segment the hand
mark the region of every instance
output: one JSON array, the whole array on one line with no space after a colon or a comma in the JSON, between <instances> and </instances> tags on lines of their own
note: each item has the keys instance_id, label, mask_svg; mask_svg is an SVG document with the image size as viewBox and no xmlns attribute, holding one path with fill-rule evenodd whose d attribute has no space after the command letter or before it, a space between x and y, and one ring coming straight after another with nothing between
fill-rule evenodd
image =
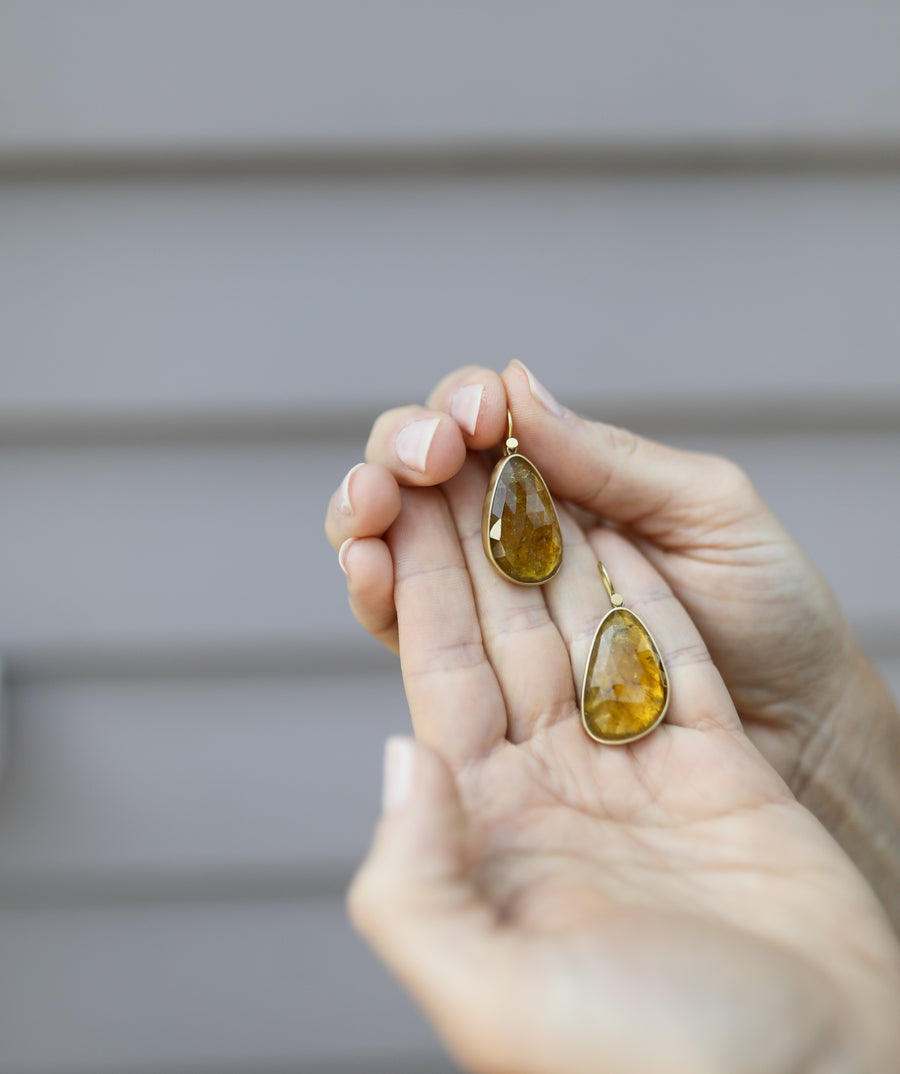
<instances>
[{"instance_id":1,"label":"hand","mask_svg":"<svg viewBox=\"0 0 900 1074\"><path fill-rule=\"evenodd\" d=\"M399 652L416 738L388 744L384 817L349 898L356 924L407 986L467 1070L524 1074L696 1074L884 1072L896 1069L900 1053L895 1014L900 996L900 953L879 905L856 870L750 743L697 631L659 573L621 534L594 527L589 538L565 509L560 509L567 565L553 583L539 589L510 585L485 561L479 519L488 470L472 455L441 489L407 489L386 541L361 550L391 559ZM574 692L594 627L609 605L595 562L605 562L618 589L652 630L668 667L672 698L665 722L641 742L622 747L599 747L582 730Z\"/></svg>"},{"instance_id":2,"label":"hand","mask_svg":"<svg viewBox=\"0 0 900 1074\"><path fill-rule=\"evenodd\" d=\"M585 421L561 407L522 366L515 362L500 376L473 366L446 377L429 398L429 409L405 408L385 413L375 424L367 449L369 464L352 473L329 507L327 533L350 569L349 598L359 621L396 652L398 646L392 561L382 538L401 510L399 486L436 486L458 472L469 451L494 447L506 437L506 411L509 406L522 451L538 466L555 496L576 505L581 528L589 534L602 518L616 524L652 563L695 621L724 679L749 737L794 791L836 835L878 891L900 928L900 859L892 849L900 845L900 720L883 684L856 647L828 586L766 507L741 469L724 459L667 448L607 425ZM864 807L857 791L860 769L868 775ZM406 438L405 462L398 450L401 432ZM352 512L341 510L352 487ZM414 442L416 433L431 433L430 440Z\"/></svg>"}]
</instances>

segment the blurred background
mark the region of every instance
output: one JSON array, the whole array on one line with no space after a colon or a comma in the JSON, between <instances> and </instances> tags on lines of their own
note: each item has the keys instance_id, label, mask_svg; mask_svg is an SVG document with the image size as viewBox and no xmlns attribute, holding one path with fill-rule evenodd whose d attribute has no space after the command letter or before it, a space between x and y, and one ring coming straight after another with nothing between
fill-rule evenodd
<instances>
[{"instance_id":1,"label":"blurred background","mask_svg":"<svg viewBox=\"0 0 900 1074\"><path fill-rule=\"evenodd\" d=\"M0 3L0 647L4 668L5 765L0 784L0 1073L5 1074L338 1074L437 1074L454 1070L424 1022L346 926L342 893L368 841L377 807L382 738L408 725L397 668L352 622L339 569L321 531L327 498L362 452L370 422L383 406L421 400L441 374L470 360L501 368L512 356L525 360L564 403L648 435L736 457L829 578L864 644L897 690L900 685L900 506L900 7L870 0L728 4L687 0L508 2L184 0L8 0Z\"/></svg>"}]
</instances>

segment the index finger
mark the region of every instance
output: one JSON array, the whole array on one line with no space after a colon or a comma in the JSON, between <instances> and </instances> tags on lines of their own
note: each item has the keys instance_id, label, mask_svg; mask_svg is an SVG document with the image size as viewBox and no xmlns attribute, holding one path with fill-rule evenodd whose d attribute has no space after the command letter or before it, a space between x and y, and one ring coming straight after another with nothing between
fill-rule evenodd
<instances>
[{"instance_id":1,"label":"index finger","mask_svg":"<svg viewBox=\"0 0 900 1074\"><path fill-rule=\"evenodd\" d=\"M469 366L449 374L433 390L425 407L409 406L387 410L375 420L366 448L366 460L384 465L402 486L434 486L442 483L456 474L463 464L467 450L478 451L494 447L506 437L507 395L502 379L496 372L479 366Z\"/></svg>"}]
</instances>

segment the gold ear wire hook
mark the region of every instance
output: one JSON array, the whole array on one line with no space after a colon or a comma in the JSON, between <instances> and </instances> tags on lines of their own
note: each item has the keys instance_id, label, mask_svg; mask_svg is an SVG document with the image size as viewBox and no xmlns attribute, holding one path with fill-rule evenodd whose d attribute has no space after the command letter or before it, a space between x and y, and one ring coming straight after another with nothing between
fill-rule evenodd
<instances>
[{"instance_id":1,"label":"gold ear wire hook","mask_svg":"<svg viewBox=\"0 0 900 1074\"><path fill-rule=\"evenodd\" d=\"M669 704L670 688L663 658L648 628L636 614L624 606L623 597L616 592L604 564L598 561L598 569L612 606L601 618L592 640L582 682L580 707L585 731L594 741L609 745L619 745L634 742L650 732L663 720Z\"/></svg>"},{"instance_id":2,"label":"gold ear wire hook","mask_svg":"<svg viewBox=\"0 0 900 1074\"><path fill-rule=\"evenodd\" d=\"M497 462L491 475L485 495L482 513L482 539L485 555L499 573L513 583L525 585L540 585L554 577L560 569L562 558L562 536L557 513L549 490L535 465L518 451L519 444L513 433L513 420L511 412L507 407L507 434L503 455Z\"/></svg>"},{"instance_id":3,"label":"gold ear wire hook","mask_svg":"<svg viewBox=\"0 0 900 1074\"><path fill-rule=\"evenodd\" d=\"M613 607L621 607L624 603L624 598L615 591L608 572L605 566L602 562L598 561L598 569L609 598Z\"/></svg>"},{"instance_id":4,"label":"gold ear wire hook","mask_svg":"<svg viewBox=\"0 0 900 1074\"><path fill-rule=\"evenodd\" d=\"M508 434L506 442L506 451L508 455L516 453L518 448L518 441L513 436L513 422L511 412L507 409L508 425Z\"/></svg>"}]
</instances>

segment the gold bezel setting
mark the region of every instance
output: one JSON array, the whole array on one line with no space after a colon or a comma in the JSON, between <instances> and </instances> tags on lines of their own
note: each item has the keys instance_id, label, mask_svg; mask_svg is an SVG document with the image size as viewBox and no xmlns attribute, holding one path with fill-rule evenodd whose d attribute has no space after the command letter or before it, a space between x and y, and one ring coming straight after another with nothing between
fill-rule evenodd
<instances>
[{"instance_id":1,"label":"gold bezel setting","mask_svg":"<svg viewBox=\"0 0 900 1074\"><path fill-rule=\"evenodd\" d=\"M612 606L604 615L593 634L582 679L580 706L582 722L585 731L592 740L605 745L625 745L638 741L651 733L664 720L669 704L671 692L667 670L658 646L646 624L639 615L625 606L623 598L614 589L603 564L598 564ZM599 639L611 617L623 615L639 627L645 636L658 669L659 677L663 692L662 705L650 724L627 737L615 737L599 735L589 724L585 709L586 698L595 652Z\"/></svg>"},{"instance_id":2,"label":"gold bezel setting","mask_svg":"<svg viewBox=\"0 0 900 1074\"><path fill-rule=\"evenodd\" d=\"M496 463L490 478L482 512L482 541L486 556L498 572L506 579L516 584L530 586L544 584L557 574L562 564L562 543L558 517L546 482L537 467L526 457L518 452L518 442L512 435L512 421L509 417L509 435L505 444L505 455ZM546 496L546 504L552 513L552 522L558 536L559 552L550 572L534 578L519 577L501 567L492 547L492 542L501 540L502 513L492 521L495 494L505 469L517 463L523 465L543 490L542 503Z\"/></svg>"}]
</instances>

